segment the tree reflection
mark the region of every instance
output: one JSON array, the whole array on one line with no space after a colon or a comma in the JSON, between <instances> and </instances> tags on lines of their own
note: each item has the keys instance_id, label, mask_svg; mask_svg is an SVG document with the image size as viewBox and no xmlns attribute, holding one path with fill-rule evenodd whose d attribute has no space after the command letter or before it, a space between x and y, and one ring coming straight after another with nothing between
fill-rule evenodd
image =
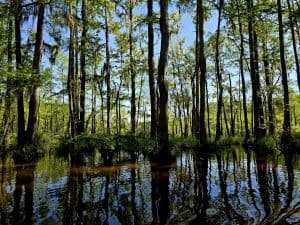
<instances>
[{"instance_id":1,"label":"tree reflection","mask_svg":"<svg viewBox=\"0 0 300 225\"><path fill-rule=\"evenodd\" d=\"M7 178L6 160L3 156L3 158L1 158L2 164L1 170L0 187L0 224L5 225L9 224L8 223L7 212L6 208L7 200L6 186Z\"/></svg>"},{"instance_id":2,"label":"tree reflection","mask_svg":"<svg viewBox=\"0 0 300 225\"><path fill-rule=\"evenodd\" d=\"M208 172L208 158L207 154L197 154L195 157L195 200L196 204L195 205L196 217L192 222L191 224L207 224L207 218L206 213L208 206L209 197L208 190L207 178Z\"/></svg>"},{"instance_id":3,"label":"tree reflection","mask_svg":"<svg viewBox=\"0 0 300 225\"><path fill-rule=\"evenodd\" d=\"M14 202L13 209L13 216L14 224L25 224L27 225L34 224L33 201L34 179L34 175L35 165L33 164L26 165L27 164L18 166L16 166L16 173L15 182L16 180L15 189L13 195ZM22 209L21 204L22 206L21 201L23 194L23 186L24 188L24 209Z\"/></svg>"},{"instance_id":4,"label":"tree reflection","mask_svg":"<svg viewBox=\"0 0 300 225\"><path fill-rule=\"evenodd\" d=\"M162 225L167 223L170 217L170 202L169 198L170 194L169 192L170 176L170 166L173 160L171 157L167 157L163 158L158 158L159 160L152 160L151 165L151 195L152 215L153 219L151 223L153 225L157 224Z\"/></svg>"},{"instance_id":5,"label":"tree reflection","mask_svg":"<svg viewBox=\"0 0 300 225\"><path fill-rule=\"evenodd\" d=\"M83 175L81 170L80 172L80 167L81 169L84 164L82 160L82 159L76 157L71 157L71 162L70 160L71 165L67 184L67 190L64 202L64 210L63 217L62 221L64 225L78 224L82 224L84 220L83 213L84 208L83 205Z\"/></svg>"},{"instance_id":6,"label":"tree reflection","mask_svg":"<svg viewBox=\"0 0 300 225\"><path fill-rule=\"evenodd\" d=\"M263 220L263 221L269 216L271 212L270 203L270 192L271 188L269 185L269 177L267 173L268 172L267 170L268 166L267 161L266 154L264 154L257 152L255 155L256 158L257 174L258 181L259 187L260 196L264 207L265 216Z\"/></svg>"}]
</instances>

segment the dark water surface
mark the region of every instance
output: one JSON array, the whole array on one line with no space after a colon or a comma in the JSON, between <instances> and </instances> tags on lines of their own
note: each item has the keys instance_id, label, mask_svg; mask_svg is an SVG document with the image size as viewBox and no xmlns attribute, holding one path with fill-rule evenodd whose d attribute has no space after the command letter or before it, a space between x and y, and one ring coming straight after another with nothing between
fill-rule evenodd
<instances>
[{"instance_id":1,"label":"dark water surface","mask_svg":"<svg viewBox=\"0 0 300 225\"><path fill-rule=\"evenodd\" d=\"M24 225L37 224L49 225L72 224L179 224L219 224L223 225L238 224L300 224L300 158L296 155L271 154L273 155L259 154L238 148L234 148L218 154L204 155L196 155L188 153L181 153L174 162L167 165L152 163L142 155L134 159L123 153L115 157L112 161L103 161L98 153L94 158L62 159L49 154L34 164L15 165L12 158L3 159L0 163L0 224L20 224Z\"/></svg>"}]
</instances>

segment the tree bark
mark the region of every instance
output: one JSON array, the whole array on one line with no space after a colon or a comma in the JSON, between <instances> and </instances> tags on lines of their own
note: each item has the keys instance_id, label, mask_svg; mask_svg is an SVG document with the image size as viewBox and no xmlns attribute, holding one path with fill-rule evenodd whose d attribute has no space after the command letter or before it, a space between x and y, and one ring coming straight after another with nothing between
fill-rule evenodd
<instances>
[{"instance_id":1,"label":"tree bark","mask_svg":"<svg viewBox=\"0 0 300 225\"><path fill-rule=\"evenodd\" d=\"M107 93L107 134L109 134L110 136L111 130L110 132L110 127L111 121L110 123L111 117L110 113L111 103L111 88L110 81L111 83L110 72L111 68L110 67L110 57L109 38L109 28L107 6L106 7L107 2L105 0L105 39L106 57L106 75Z\"/></svg>"},{"instance_id":2,"label":"tree bark","mask_svg":"<svg viewBox=\"0 0 300 225\"><path fill-rule=\"evenodd\" d=\"M159 105L160 112L159 113L159 136L160 150L162 154L169 154L168 131L168 83L166 79L168 60L169 38L168 10L168 0L160 0L160 19L159 24L160 22L161 40L161 45L160 56L158 66L158 84L160 96Z\"/></svg>"},{"instance_id":3,"label":"tree bark","mask_svg":"<svg viewBox=\"0 0 300 225\"><path fill-rule=\"evenodd\" d=\"M75 99L76 101L75 92L75 87L76 89L75 80L75 66L74 57L75 59L74 51L75 39L74 41L75 32L75 28L74 30L75 23L73 20L73 14L72 16L73 11L72 9L73 7L71 3L69 5L69 11L68 15L69 19L70 38L69 43L69 50L68 75L67 86L69 102L69 121L70 125L71 137L75 137L77 133L77 119L76 106Z\"/></svg>"},{"instance_id":4,"label":"tree bark","mask_svg":"<svg viewBox=\"0 0 300 225\"><path fill-rule=\"evenodd\" d=\"M205 93L206 73L206 61L204 51L205 51L204 46L204 13L203 0L198 0L199 2L199 6L200 6L197 10L197 11L199 18L199 49L200 53L199 57L200 73L200 104L199 123L200 127L199 132L199 139L201 143L205 144L207 141L207 135L205 123L205 100L206 102Z\"/></svg>"},{"instance_id":5,"label":"tree bark","mask_svg":"<svg viewBox=\"0 0 300 225\"><path fill-rule=\"evenodd\" d=\"M240 12L238 12L239 33L240 37L240 56L239 60L240 70L242 85L243 106L244 118L245 132L246 140L248 140L250 136L250 134L248 122L247 106L246 89L245 79L244 72L244 60L243 62L244 54L244 39L241 18Z\"/></svg>"},{"instance_id":6,"label":"tree bark","mask_svg":"<svg viewBox=\"0 0 300 225\"><path fill-rule=\"evenodd\" d=\"M157 135L157 102L156 89L154 71L154 40L153 19L153 0L147 0L148 18L148 65L149 83L151 111L151 129L150 134L152 138L156 137Z\"/></svg>"},{"instance_id":7,"label":"tree bark","mask_svg":"<svg viewBox=\"0 0 300 225\"><path fill-rule=\"evenodd\" d=\"M235 118L233 111L233 99L232 86L232 82L231 75L229 72L229 86L230 108L230 125L231 131L230 133L233 137L235 134Z\"/></svg>"},{"instance_id":8,"label":"tree bark","mask_svg":"<svg viewBox=\"0 0 300 225\"><path fill-rule=\"evenodd\" d=\"M263 47L263 61L265 73L265 78L267 93L267 97L268 115L268 120L269 118L268 125L269 133L270 135L274 135L275 131L274 120L273 99L272 97L273 93L272 88L272 79L270 71L269 58L267 53L266 40L264 40Z\"/></svg>"},{"instance_id":9,"label":"tree bark","mask_svg":"<svg viewBox=\"0 0 300 225\"><path fill-rule=\"evenodd\" d=\"M294 54L296 67L297 79L299 91L300 93L300 68L298 55L297 51L297 47L295 34L294 25L294 21L291 8L290 0L287 0L288 9L289 13L289 24L291 32L292 37L292 41Z\"/></svg>"},{"instance_id":10,"label":"tree bark","mask_svg":"<svg viewBox=\"0 0 300 225\"><path fill-rule=\"evenodd\" d=\"M129 43L130 65L131 85L131 128L131 132L134 136L136 132L136 102L135 77L134 65L133 50L133 4L132 0L130 0L129 5L130 3L129 10Z\"/></svg>"},{"instance_id":11,"label":"tree bark","mask_svg":"<svg viewBox=\"0 0 300 225\"><path fill-rule=\"evenodd\" d=\"M16 0L14 1L15 5L15 33L16 63L16 67L17 73L20 73L22 68L22 63L21 44L21 39L22 41L21 34L21 20L22 16L21 7L21 2L20 0ZM18 146L22 146L25 142L25 122L24 103L24 99L23 88L22 86L17 89L17 105L18 111L18 131L17 140Z\"/></svg>"},{"instance_id":12,"label":"tree bark","mask_svg":"<svg viewBox=\"0 0 300 225\"><path fill-rule=\"evenodd\" d=\"M223 0L221 0L219 1L218 10L218 21L216 35L216 47L215 60L216 70L216 74L218 86L219 93L218 91L217 113L216 124L216 140L220 140L219 139L222 134L221 127L221 117L222 113L223 97L223 85L222 76L220 72L219 53L219 48L220 30L221 20L223 4L224 3Z\"/></svg>"},{"instance_id":13,"label":"tree bark","mask_svg":"<svg viewBox=\"0 0 300 225\"><path fill-rule=\"evenodd\" d=\"M290 123L290 117L289 98L288 79L285 58L285 48L284 37L283 28L282 15L282 11L281 0L277 0L278 21L279 23L278 29L280 46L280 56L282 79L282 83L284 95L284 117L283 128L283 132L282 136L284 141L287 142L290 140L290 134L291 130Z\"/></svg>"},{"instance_id":14,"label":"tree bark","mask_svg":"<svg viewBox=\"0 0 300 225\"><path fill-rule=\"evenodd\" d=\"M87 31L87 27L86 8L86 0L82 0L81 10L82 24L81 46L80 53L81 53L80 58L81 79L80 96L80 114L78 126L78 134L83 133L85 130L85 99L86 79L86 49Z\"/></svg>"},{"instance_id":15,"label":"tree bark","mask_svg":"<svg viewBox=\"0 0 300 225\"><path fill-rule=\"evenodd\" d=\"M257 36L253 28L253 22L254 18L253 11L253 2L254 1L251 0L247 1L247 8L249 13L248 20L248 29L249 43L250 65L250 72L252 84L252 93L254 117L254 136L257 138L263 137L265 135L264 122L263 124L264 117L263 113L261 97L260 90L260 84L258 70L258 59L257 40Z\"/></svg>"},{"instance_id":16,"label":"tree bark","mask_svg":"<svg viewBox=\"0 0 300 225\"><path fill-rule=\"evenodd\" d=\"M11 95L11 82L10 73L12 72L13 54L12 46L13 32L13 22L11 18L11 12L13 5L12 1L11 0L10 5L8 20L8 29L7 46L7 50L8 70L8 74L6 80L6 90L5 103L5 107L3 115L3 128L2 139L0 145L3 148L7 148L8 142L8 138L11 131L11 106L12 102Z\"/></svg>"},{"instance_id":17,"label":"tree bark","mask_svg":"<svg viewBox=\"0 0 300 225\"><path fill-rule=\"evenodd\" d=\"M37 129L37 121L39 106L39 94L40 64L42 55L43 43L44 18L45 6L45 5L44 1L39 1L38 15L37 26L36 39L34 53L33 64L32 69L33 67L33 87L32 92L30 97L29 108L28 118L27 135L27 144L32 144L34 140Z\"/></svg>"}]
</instances>

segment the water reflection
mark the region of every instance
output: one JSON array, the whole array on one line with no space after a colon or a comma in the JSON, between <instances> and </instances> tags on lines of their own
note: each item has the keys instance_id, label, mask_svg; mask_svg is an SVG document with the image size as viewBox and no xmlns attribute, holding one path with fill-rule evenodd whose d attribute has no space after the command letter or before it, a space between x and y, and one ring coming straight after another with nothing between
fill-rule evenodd
<instances>
[{"instance_id":1,"label":"water reflection","mask_svg":"<svg viewBox=\"0 0 300 225\"><path fill-rule=\"evenodd\" d=\"M170 173L170 162L165 163L153 161L151 163L151 198L152 218L153 218L151 223L152 225L157 224L167 224L168 221L170 217L170 195L169 191Z\"/></svg>"},{"instance_id":2,"label":"water reflection","mask_svg":"<svg viewBox=\"0 0 300 225\"><path fill-rule=\"evenodd\" d=\"M276 153L268 155L257 153L251 150L232 148L213 154L199 154L183 153L179 154L175 160L149 160L144 156L124 153L109 157L102 157L100 153L92 157L71 157L65 161L51 156L31 165L19 165L15 166L10 158L2 160L0 166L0 224L54 224L72 225L77 224L111 224L140 225L149 224L153 225L162 224L269 224L300 224L300 197L296 194L300 192L300 169L299 156Z\"/></svg>"},{"instance_id":3,"label":"water reflection","mask_svg":"<svg viewBox=\"0 0 300 225\"><path fill-rule=\"evenodd\" d=\"M31 164L27 165L17 165L16 168L15 185L15 189L13 193L13 218L12 220L14 224L25 224L27 225L34 224L34 216L33 207L34 201L33 202L34 179L34 174L35 166L34 164ZM24 204L21 204L23 200Z\"/></svg>"},{"instance_id":4,"label":"water reflection","mask_svg":"<svg viewBox=\"0 0 300 225\"><path fill-rule=\"evenodd\" d=\"M208 172L208 155L204 154L197 154L195 157L195 183L194 187L195 197L195 206L196 218L191 221L191 224L208 224L206 213L208 206L209 197L208 190L207 178Z\"/></svg>"}]
</instances>

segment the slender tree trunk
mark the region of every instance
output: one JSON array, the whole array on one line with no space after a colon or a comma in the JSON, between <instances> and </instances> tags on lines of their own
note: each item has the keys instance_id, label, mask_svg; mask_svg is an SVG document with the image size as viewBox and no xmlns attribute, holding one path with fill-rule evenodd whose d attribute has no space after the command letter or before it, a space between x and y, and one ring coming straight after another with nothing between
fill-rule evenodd
<instances>
[{"instance_id":1,"label":"slender tree trunk","mask_svg":"<svg viewBox=\"0 0 300 225\"><path fill-rule=\"evenodd\" d=\"M219 46L221 18L222 14L223 2L224 4L223 0L221 0L219 1L218 10L218 22L216 34L216 49L215 60L216 70L216 74L218 85L218 91L219 89L218 96L217 109L216 128L216 140L220 140L219 139L222 134L221 127L221 123L220 121L222 113L223 97L223 85L222 76L220 72L219 53L220 46L219 48Z\"/></svg>"},{"instance_id":2,"label":"slender tree trunk","mask_svg":"<svg viewBox=\"0 0 300 225\"><path fill-rule=\"evenodd\" d=\"M130 65L131 85L131 92L132 90L131 97L131 133L134 134L136 133L136 99L135 80L134 62L133 55L133 4L132 0L130 0L129 5L130 3L129 10L129 47L130 61Z\"/></svg>"},{"instance_id":3,"label":"slender tree trunk","mask_svg":"<svg viewBox=\"0 0 300 225\"><path fill-rule=\"evenodd\" d=\"M77 123L76 117L77 119L76 111L75 98L76 100L75 93L75 87L76 89L75 80L75 68L74 55L74 51L75 39L74 41L75 31L74 27L75 25L73 19L73 7L71 3L69 5L69 16L68 14L69 20L70 37L69 44L69 56L68 75L67 86L69 102L69 120L71 133L71 137L75 137L77 133L77 126L76 121Z\"/></svg>"},{"instance_id":4,"label":"slender tree trunk","mask_svg":"<svg viewBox=\"0 0 300 225\"><path fill-rule=\"evenodd\" d=\"M268 117L269 121L268 122L269 134L272 135L275 133L274 119L273 100L272 95L273 95L271 79L272 81L272 79L270 71L269 58L267 53L266 40L264 40L263 47L263 61L265 73L265 78L267 93L267 99L268 113Z\"/></svg>"},{"instance_id":5,"label":"slender tree trunk","mask_svg":"<svg viewBox=\"0 0 300 225\"><path fill-rule=\"evenodd\" d=\"M205 51L204 44L204 13L203 0L196 0L199 1L199 8L197 9L197 13L199 17L199 49L200 53L199 57L200 73L200 104L199 123L200 127L199 132L199 139L201 143L206 143L207 141L207 134L205 126L205 100L206 102L205 93L206 73L206 61L204 51Z\"/></svg>"},{"instance_id":6,"label":"slender tree trunk","mask_svg":"<svg viewBox=\"0 0 300 225\"><path fill-rule=\"evenodd\" d=\"M196 61L195 64L195 79L196 77L195 85L195 103L194 122L194 128L195 134L198 139L200 139L200 123L199 119L200 107L200 53L200 43L199 38L200 16L200 12L199 12L202 5L199 4L202 3L198 0L197 1L197 7L196 26L196 37L195 56Z\"/></svg>"},{"instance_id":7,"label":"slender tree trunk","mask_svg":"<svg viewBox=\"0 0 300 225\"><path fill-rule=\"evenodd\" d=\"M80 54L81 52L80 59L81 79L80 98L80 114L78 128L78 134L83 133L85 130L85 99L86 79L86 53L85 55L86 50L87 30L86 6L86 0L82 0L81 8L82 26L81 45Z\"/></svg>"},{"instance_id":8,"label":"slender tree trunk","mask_svg":"<svg viewBox=\"0 0 300 225\"><path fill-rule=\"evenodd\" d=\"M108 15L106 3L106 0L105 3L105 39L106 57L106 75L107 93L107 132L110 136L111 130L110 132L110 127L111 121L110 123L111 117L110 113L111 105L111 88L110 81L111 83L110 72L111 68L110 67L110 57L109 38L109 30Z\"/></svg>"},{"instance_id":9,"label":"slender tree trunk","mask_svg":"<svg viewBox=\"0 0 300 225\"><path fill-rule=\"evenodd\" d=\"M229 74L229 87L230 103L230 119L231 135L234 136L235 134L235 119L233 113L233 100L232 85L232 81L230 73Z\"/></svg>"},{"instance_id":10,"label":"slender tree trunk","mask_svg":"<svg viewBox=\"0 0 300 225\"><path fill-rule=\"evenodd\" d=\"M208 87L207 81L206 83L206 99L207 115L207 119L208 135L209 139L211 136L210 120L210 115L209 102Z\"/></svg>"},{"instance_id":11,"label":"slender tree trunk","mask_svg":"<svg viewBox=\"0 0 300 225\"><path fill-rule=\"evenodd\" d=\"M287 76L287 72L285 60L285 50L284 37L283 28L282 15L282 11L281 0L277 0L277 4L279 28L278 32L279 32L280 51L280 55L282 79L282 83L284 94L284 112L283 133L283 140L287 142L290 138L291 127L290 126L290 115L289 96L288 81Z\"/></svg>"},{"instance_id":12,"label":"slender tree trunk","mask_svg":"<svg viewBox=\"0 0 300 225\"><path fill-rule=\"evenodd\" d=\"M151 111L151 129L150 134L152 138L156 137L157 135L157 102L156 89L154 71L154 41L153 20L153 0L147 0L148 18L148 65L149 83Z\"/></svg>"},{"instance_id":13,"label":"slender tree trunk","mask_svg":"<svg viewBox=\"0 0 300 225\"><path fill-rule=\"evenodd\" d=\"M159 113L159 140L161 149L161 153L165 154L169 154L168 131L168 83L166 79L167 68L168 62L169 37L168 11L168 0L160 0L160 20L161 42L161 46L159 62L158 67L158 84L160 96L159 105L160 112Z\"/></svg>"},{"instance_id":14,"label":"slender tree trunk","mask_svg":"<svg viewBox=\"0 0 300 225\"><path fill-rule=\"evenodd\" d=\"M297 51L297 47L295 34L294 25L294 21L291 8L290 1L291 0L287 0L288 9L289 13L289 25L291 30L292 40L294 54L296 67L297 79L299 91L300 93L300 67L298 55Z\"/></svg>"},{"instance_id":15,"label":"slender tree trunk","mask_svg":"<svg viewBox=\"0 0 300 225\"><path fill-rule=\"evenodd\" d=\"M227 116L225 106L223 102L223 107L224 121L227 133L227 135L230 135L230 132L228 124Z\"/></svg>"},{"instance_id":16,"label":"slender tree trunk","mask_svg":"<svg viewBox=\"0 0 300 225\"><path fill-rule=\"evenodd\" d=\"M240 41L240 56L239 61L241 78L242 82L242 86L243 104L244 119L245 131L246 140L248 140L250 136L250 134L248 122L247 106L246 89L245 79L244 72L244 60L243 62L244 54L244 44L243 29L242 25L240 12L238 12L239 29Z\"/></svg>"}]
</instances>

